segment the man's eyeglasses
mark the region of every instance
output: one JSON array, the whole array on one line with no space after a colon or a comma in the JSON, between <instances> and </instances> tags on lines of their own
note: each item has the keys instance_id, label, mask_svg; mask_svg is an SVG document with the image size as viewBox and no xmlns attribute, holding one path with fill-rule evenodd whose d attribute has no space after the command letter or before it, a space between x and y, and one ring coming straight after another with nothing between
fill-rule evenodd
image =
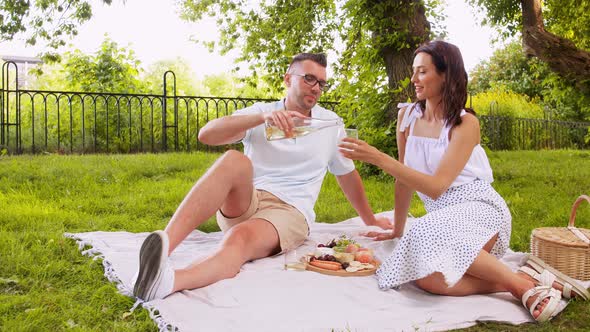
<instances>
[{"instance_id":1,"label":"man's eyeglasses","mask_svg":"<svg viewBox=\"0 0 590 332\"><path fill-rule=\"evenodd\" d=\"M326 81L322 80L318 80L314 75L308 74L303 75L299 74L292 74L294 73L290 74L293 75L303 77L304 82L308 85L312 87L318 84L319 88L323 91L327 91L329 88L329 86Z\"/></svg>"}]
</instances>

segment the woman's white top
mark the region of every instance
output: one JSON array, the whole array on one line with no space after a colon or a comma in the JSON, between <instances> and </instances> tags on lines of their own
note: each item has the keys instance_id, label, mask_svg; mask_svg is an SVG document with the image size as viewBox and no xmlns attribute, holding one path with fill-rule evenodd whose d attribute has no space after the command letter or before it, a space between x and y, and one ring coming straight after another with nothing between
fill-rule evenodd
<instances>
[{"instance_id":1,"label":"woman's white top","mask_svg":"<svg viewBox=\"0 0 590 332\"><path fill-rule=\"evenodd\" d=\"M410 131L406 143L404 164L409 167L425 174L432 175L436 172L445 153L449 145L449 131L452 128L445 123L438 138L434 138L418 136L413 136L413 131L416 120L423 116L423 112L419 104L399 103L398 107L402 108L407 106L403 119L397 119L401 122L400 127L400 131L404 133L408 126ZM450 187L454 187L471 182L477 179L483 180L489 183L493 182L493 176L489 161L483 148L478 144L474 148L470 157L464 168L451 185ZM461 117L468 113L464 110L462 110Z\"/></svg>"}]
</instances>

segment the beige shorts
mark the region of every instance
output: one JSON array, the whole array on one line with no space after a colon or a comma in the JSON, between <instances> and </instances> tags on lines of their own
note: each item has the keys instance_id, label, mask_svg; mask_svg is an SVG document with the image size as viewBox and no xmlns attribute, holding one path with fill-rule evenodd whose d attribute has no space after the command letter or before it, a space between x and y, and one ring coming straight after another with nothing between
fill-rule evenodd
<instances>
[{"instance_id":1,"label":"beige shorts","mask_svg":"<svg viewBox=\"0 0 590 332\"><path fill-rule=\"evenodd\" d=\"M233 218L226 218L219 209L216 213L217 222L222 231L226 232L232 227L247 220L256 218L263 219L269 222L274 226L278 233L280 242L281 252L285 252L301 245L305 241L309 234L309 227L302 213L298 211L295 207L284 202L269 192L254 189L250 205L247 211L240 216Z\"/></svg>"}]
</instances>

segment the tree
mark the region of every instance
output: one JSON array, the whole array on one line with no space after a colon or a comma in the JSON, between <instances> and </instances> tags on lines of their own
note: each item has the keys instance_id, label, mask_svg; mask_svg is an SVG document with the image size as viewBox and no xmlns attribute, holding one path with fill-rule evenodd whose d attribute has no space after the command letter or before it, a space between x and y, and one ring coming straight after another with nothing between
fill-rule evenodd
<instances>
[{"instance_id":1,"label":"tree","mask_svg":"<svg viewBox=\"0 0 590 332\"><path fill-rule=\"evenodd\" d=\"M579 89L569 80L560 76L549 68L549 65L534 57L527 57L519 43L515 41L509 44L504 48L496 50L490 59L479 64L471 71L470 92L474 94L490 91L500 94L505 90L527 96L531 100L538 101L551 112L550 117L560 119L578 121L590 121L590 94Z\"/></svg>"},{"instance_id":2,"label":"tree","mask_svg":"<svg viewBox=\"0 0 590 332\"><path fill-rule=\"evenodd\" d=\"M544 86L543 81L551 72L546 64L536 58L531 58L527 57L519 43L515 41L508 44L503 48L497 49L490 58L481 62L471 71L470 75L469 90L471 94L475 94L497 88L505 88L516 93L525 95L531 98L542 98Z\"/></svg>"},{"instance_id":3,"label":"tree","mask_svg":"<svg viewBox=\"0 0 590 332\"><path fill-rule=\"evenodd\" d=\"M413 49L430 37L430 25L426 19L426 10L423 2L414 0L391 1L359 0L338 1L328 0L297 1L293 0L261 1L258 7L248 2L238 2L225 0L201 1L183 0L180 16L189 21L199 21L204 15L216 17L221 33L220 41L207 43L212 50L216 48L223 54L234 49L240 49L239 62L249 63L254 81L260 76L276 90L281 88L281 81L291 56L302 51L313 52L325 52L337 55L340 66L336 68L337 83L362 81L366 84L377 83L371 87L377 89L384 87L388 90L401 92L400 87L410 73ZM366 78L367 70L377 74ZM343 49L338 49L337 41L344 44Z\"/></svg>"},{"instance_id":4,"label":"tree","mask_svg":"<svg viewBox=\"0 0 590 332\"><path fill-rule=\"evenodd\" d=\"M329 55L329 62L333 64L334 74L330 82L333 88L325 97L329 99L337 99L340 103L339 112L349 124L358 126L364 139L388 151L395 150L395 119L397 115L397 102L407 100L410 96L409 81L414 50L422 43L433 36L433 30L441 29L437 26L432 27L427 18L427 10L430 17L438 18L439 0L401 0L276 0L260 0L257 4L247 1L213 0L206 1L182 0L181 5L181 17L189 21L198 21L205 16L216 17L221 36L218 42L208 42L210 49L224 54L232 50L239 50L238 63L248 63L251 72L250 83L263 79L274 93L282 89L282 78L293 55L302 52L323 52Z\"/></svg>"},{"instance_id":5,"label":"tree","mask_svg":"<svg viewBox=\"0 0 590 332\"><path fill-rule=\"evenodd\" d=\"M70 83L70 88L75 91L107 92L114 93L135 93L143 91L143 82L139 80L140 66L140 61L136 58L133 50L123 47L119 47L117 43L111 40L107 37L102 43L98 51L93 55L83 54L79 49L72 52L66 52L64 55L63 67L66 80Z\"/></svg>"},{"instance_id":6,"label":"tree","mask_svg":"<svg viewBox=\"0 0 590 332\"><path fill-rule=\"evenodd\" d=\"M163 76L166 71L171 71L175 74L176 91L177 95L199 95L204 88L201 82L197 82L195 79L195 74L187 61L181 58L177 58L172 60L161 60L154 63L148 67L144 76L143 75L143 80L147 86L147 92L154 94L163 94ZM173 93L171 89L174 85L173 77L171 75L167 83L168 87L168 95Z\"/></svg>"},{"instance_id":7,"label":"tree","mask_svg":"<svg viewBox=\"0 0 590 332\"><path fill-rule=\"evenodd\" d=\"M521 0L520 3L510 0L469 0L472 4L482 7L487 11L488 18L486 23L503 29L505 36L521 32L524 50L530 56L534 56L547 63L552 70L567 79L574 81L579 88L590 91L590 54L587 50L590 44L590 4L584 1L556 0L547 0L543 2L547 9L547 17L544 21L541 0ZM546 27L554 32L547 31Z\"/></svg>"},{"instance_id":8,"label":"tree","mask_svg":"<svg viewBox=\"0 0 590 332\"><path fill-rule=\"evenodd\" d=\"M0 41L7 40L12 40L18 33L24 33L26 37L26 44L33 45L40 41L44 41L50 49L56 50L60 47L65 45L65 39L77 35L77 27L91 18L92 14L92 8L88 1L80 0L39 0L35 1L15 0L2 0L0 3ZM45 61L54 61L59 59L59 54L48 52L44 56ZM101 0L105 4L110 5L113 0Z\"/></svg>"},{"instance_id":9,"label":"tree","mask_svg":"<svg viewBox=\"0 0 590 332\"><path fill-rule=\"evenodd\" d=\"M109 38L105 37L98 50L93 54L85 54L77 49L63 53L61 63L48 63L31 71L38 77L33 84L33 89L93 92L126 93L134 93L143 92L145 85L139 76L141 71L140 62L132 49L120 46Z\"/></svg>"}]
</instances>

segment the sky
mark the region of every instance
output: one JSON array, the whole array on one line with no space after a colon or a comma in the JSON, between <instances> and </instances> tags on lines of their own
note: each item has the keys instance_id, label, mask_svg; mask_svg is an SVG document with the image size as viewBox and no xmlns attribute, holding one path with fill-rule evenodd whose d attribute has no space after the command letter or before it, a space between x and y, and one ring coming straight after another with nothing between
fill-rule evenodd
<instances>
[{"instance_id":1,"label":"sky","mask_svg":"<svg viewBox=\"0 0 590 332\"><path fill-rule=\"evenodd\" d=\"M121 46L128 47L133 50L144 68L157 61L179 58L187 60L198 78L206 75L222 73L231 70L235 55L221 56L215 53L211 53L203 46L190 40L195 37L213 41L218 35L213 19L207 18L198 23L188 23L180 19L173 0L128 0L124 2L115 0L111 6L104 5L100 0L93 0L93 17L79 29L79 35L70 42L73 48L88 53L96 52L106 35ZM492 38L493 32L489 27L481 27L474 12L464 1L454 0L447 0L446 10L447 40L461 48L467 71L471 70L479 62L490 57L493 52ZM25 46L21 39L8 42L0 42L0 55L35 56L44 50L40 47Z\"/></svg>"}]
</instances>

